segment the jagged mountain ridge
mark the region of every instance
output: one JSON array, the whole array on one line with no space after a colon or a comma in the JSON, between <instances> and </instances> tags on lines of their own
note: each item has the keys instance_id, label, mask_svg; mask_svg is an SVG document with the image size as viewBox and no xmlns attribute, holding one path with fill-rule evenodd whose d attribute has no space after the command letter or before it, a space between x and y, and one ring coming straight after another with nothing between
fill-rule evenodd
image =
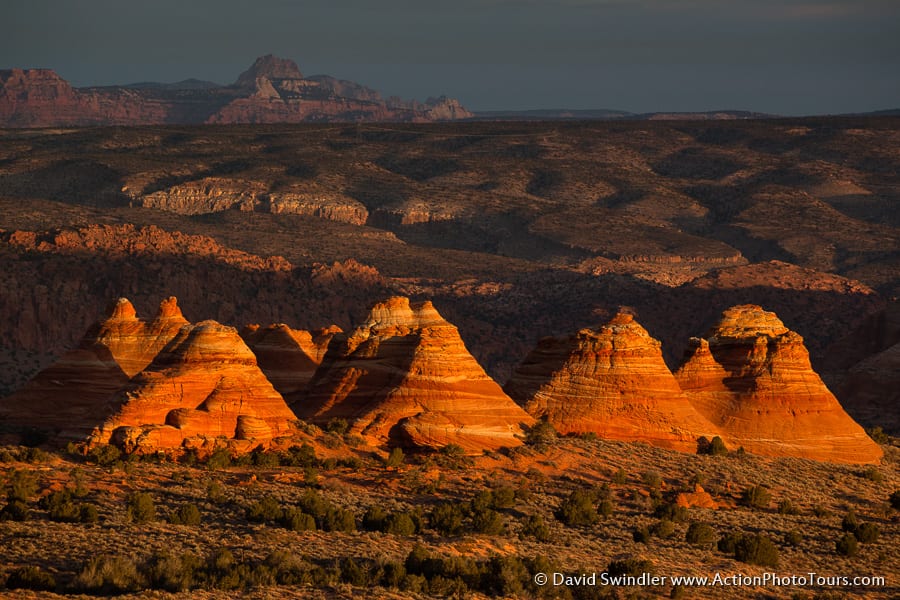
<instances>
[{"instance_id":1,"label":"jagged mountain ridge","mask_svg":"<svg viewBox=\"0 0 900 600\"><path fill-rule=\"evenodd\" d=\"M468 118L472 116L457 100L445 97L431 98L424 102L385 100L375 91L360 85L325 76L306 79L292 60L267 55L259 58L230 86L220 86L197 80L186 80L177 84L144 83L120 86L75 88L51 69L17 69L0 70L0 127L30 127L114 125L279 123L383 121L424 122Z\"/></svg>"}]
</instances>

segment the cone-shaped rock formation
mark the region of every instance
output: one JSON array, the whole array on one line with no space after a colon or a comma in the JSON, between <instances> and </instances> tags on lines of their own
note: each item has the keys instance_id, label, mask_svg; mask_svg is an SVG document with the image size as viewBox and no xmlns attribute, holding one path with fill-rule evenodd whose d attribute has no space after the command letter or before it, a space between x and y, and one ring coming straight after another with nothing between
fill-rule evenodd
<instances>
[{"instance_id":1,"label":"cone-shaped rock formation","mask_svg":"<svg viewBox=\"0 0 900 600\"><path fill-rule=\"evenodd\" d=\"M696 451L698 437L718 434L718 430L694 409L664 362L660 344L628 314L620 313L607 324L596 330L584 329L574 335L558 338L545 338L524 360L505 387L505 391L533 416L547 418L561 434L594 432L601 437L629 441L644 441L657 446L691 452Z\"/></svg>"},{"instance_id":2,"label":"cone-shaped rock formation","mask_svg":"<svg viewBox=\"0 0 900 600\"><path fill-rule=\"evenodd\" d=\"M812 368L801 336L785 327L775 314L754 305L741 305L726 310L720 322L702 339L694 338L676 378L698 411L722 429L730 446L742 446L750 452L773 456L789 456L844 463L869 463L881 459L882 451L848 415Z\"/></svg>"},{"instance_id":3,"label":"cone-shaped rock formation","mask_svg":"<svg viewBox=\"0 0 900 600\"><path fill-rule=\"evenodd\" d=\"M68 352L50 366L39 373L19 391L0 402L0 420L17 425L39 428L64 439L80 439L89 434L105 416L103 412L107 399L126 384L131 376L146 367L187 321L183 317L173 296L162 302L155 318L149 323L137 318L135 309L127 299L121 298L110 307L106 317L89 328L77 349Z\"/></svg>"},{"instance_id":4,"label":"cone-shaped rock formation","mask_svg":"<svg viewBox=\"0 0 900 600\"><path fill-rule=\"evenodd\" d=\"M115 443L130 451L144 452L184 446L213 446L218 438L247 441L242 445L251 446L293 432L294 415L260 370L254 355L241 339L236 330L213 321L206 321L182 327L177 335L158 355L147 369L137 375L111 399L110 415L92 437L94 443Z\"/></svg>"},{"instance_id":5,"label":"cone-shaped rock formation","mask_svg":"<svg viewBox=\"0 0 900 600\"><path fill-rule=\"evenodd\" d=\"M279 393L286 395L302 391L310 380L324 357L329 343L336 333L340 333L341 329L335 326L311 332L303 330L295 330L284 324L274 324L264 327L253 325L247 326L241 332L241 337L256 356L260 368Z\"/></svg>"},{"instance_id":6,"label":"cone-shaped rock formation","mask_svg":"<svg viewBox=\"0 0 900 600\"><path fill-rule=\"evenodd\" d=\"M443 319L430 302L411 304L408 298L394 297L373 307L366 322L350 334L335 337L307 392L294 397L293 408L300 418L323 424L333 419L347 419L353 432L410 447L438 447L456 443L472 454L487 449L520 444L521 426L533 423L533 419L517 406L485 372L467 350L455 326Z\"/></svg>"}]
</instances>

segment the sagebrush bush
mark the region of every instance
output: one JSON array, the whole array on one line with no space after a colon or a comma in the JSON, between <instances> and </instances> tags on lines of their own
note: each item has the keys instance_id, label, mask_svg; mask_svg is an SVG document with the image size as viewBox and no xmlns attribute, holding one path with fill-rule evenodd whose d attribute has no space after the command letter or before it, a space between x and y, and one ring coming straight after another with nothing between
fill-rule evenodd
<instances>
[{"instance_id":1,"label":"sagebrush bush","mask_svg":"<svg viewBox=\"0 0 900 600\"><path fill-rule=\"evenodd\" d=\"M650 530L653 535L661 539L667 539L673 536L675 532L675 526L673 522L667 519L663 519L651 526Z\"/></svg>"},{"instance_id":2,"label":"sagebrush bush","mask_svg":"<svg viewBox=\"0 0 900 600\"><path fill-rule=\"evenodd\" d=\"M711 545L717 541L718 535L713 527L705 523L697 522L692 522L688 528L685 537L685 541L693 545Z\"/></svg>"},{"instance_id":3,"label":"sagebrush bush","mask_svg":"<svg viewBox=\"0 0 900 600\"><path fill-rule=\"evenodd\" d=\"M521 531L521 535L533 537L538 541L549 541L551 538L551 531L549 527L545 522L542 516L538 514L532 514L527 517Z\"/></svg>"},{"instance_id":4,"label":"sagebrush bush","mask_svg":"<svg viewBox=\"0 0 900 600\"><path fill-rule=\"evenodd\" d=\"M282 509L277 499L271 496L267 496L250 505L246 511L246 517L249 521L261 523L273 523L279 520L282 516Z\"/></svg>"},{"instance_id":5,"label":"sagebrush bush","mask_svg":"<svg viewBox=\"0 0 900 600\"><path fill-rule=\"evenodd\" d=\"M73 588L77 591L106 595L113 595L139 591L147 586L146 579L134 561L127 557L119 556L99 556L90 559L77 575L72 584Z\"/></svg>"},{"instance_id":6,"label":"sagebrush bush","mask_svg":"<svg viewBox=\"0 0 900 600\"><path fill-rule=\"evenodd\" d=\"M779 555L777 547L774 544L767 536L759 534L754 535L744 535L739 538L735 545L734 555L735 559L745 563L771 567L778 567Z\"/></svg>"},{"instance_id":7,"label":"sagebrush bush","mask_svg":"<svg viewBox=\"0 0 900 600\"><path fill-rule=\"evenodd\" d=\"M844 533L836 542L835 547L838 554L849 557L853 557L857 555L858 551L858 542L855 536L850 533Z\"/></svg>"},{"instance_id":8,"label":"sagebrush bush","mask_svg":"<svg viewBox=\"0 0 900 600\"><path fill-rule=\"evenodd\" d=\"M153 498L149 493L143 492L135 492L128 496L126 500L126 515L129 520L136 523L146 523L155 521L156 517L156 506Z\"/></svg>"},{"instance_id":9,"label":"sagebrush bush","mask_svg":"<svg viewBox=\"0 0 900 600\"><path fill-rule=\"evenodd\" d=\"M556 513L556 517L565 524L571 527L577 527L590 526L596 524L599 520L600 516L594 504L595 500L594 495L584 490L575 490L562 502Z\"/></svg>"},{"instance_id":10,"label":"sagebrush bush","mask_svg":"<svg viewBox=\"0 0 900 600\"><path fill-rule=\"evenodd\" d=\"M873 543L877 541L879 537L880 531L879 527L873 523L861 523L853 533L857 540L861 543Z\"/></svg>"},{"instance_id":11,"label":"sagebrush bush","mask_svg":"<svg viewBox=\"0 0 900 600\"><path fill-rule=\"evenodd\" d=\"M771 494L765 486L759 485L755 485L744 490L741 496L740 503L745 506L761 509L768 508L771 501Z\"/></svg>"},{"instance_id":12,"label":"sagebrush bush","mask_svg":"<svg viewBox=\"0 0 900 600\"><path fill-rule=\"evenodd\" d=\"M11 590L24 589L36 591L54 591L57 584L55 578L49 573L36 566L27 566L14 569L7 578L5 587Z\"/></svg>"},{"instance_id":13,"label":"sagebrush bush","mask_svg":"<svg viewBox=\"0 0 900 600\"><path fill-rule=\"evenodd\" d=\"M791 530L785 534L784 543L789 546L797 547L801 544L803 540L803 536L801 532L797 530Z\"/></svg>"},{"instance_id":14,"label":"sagebrush bush","mask_svg":"<svg viewBox=\"0 0 900 600\"><path fill-rule=\"evenodd\" d=\"M442 535L447 536L457 535L462 529L464 514L462 508L458 503L448 502L437 505L431 512L429 516L429 523L430 527Z\"/></svg>"},{"instance_id":15,"label":"sagebrush bush","mask_svg":"<svg viewBox=\"0 0 900 600\"><path fill-rule=\"evenodd\" d=\"M199 509L196 505L188 503L181 506L170 514L169 520L170 524L195 526L200 524L201 520L201 515Z\"/></svg>"}]
</instances>

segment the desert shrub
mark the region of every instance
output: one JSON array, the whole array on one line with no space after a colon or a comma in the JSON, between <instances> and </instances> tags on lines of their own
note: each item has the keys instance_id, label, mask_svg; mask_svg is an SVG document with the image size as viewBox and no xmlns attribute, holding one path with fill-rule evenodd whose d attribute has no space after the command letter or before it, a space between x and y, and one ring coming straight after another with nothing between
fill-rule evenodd
<instances>
[{"instance_id":1,"label":"desert shrub","mask_svg":"<svg viewBox=\"0 0 900 600\"><path fill-rule=\"evenodd\" d=\"M165 554L158 554L151 557L145 567L144 572L153 588L165 590L171 592L182 592L193 588L198 582L198 572L202 566L201 558L187 553L180 556Z\"/></svg>"},{"instance_id":2,"label":"desert shrub","mask_svg":"<svg viewBox=\"0 0 900 600\"><path fill-rule=\"evenodd\" d=\"M649 527L645 526L640 526L633 529L632 534L633 540L636 542L645 544L649 543L652 536Z\"/></svg>"},{"instance_id":3,"label":"desert shrub","mask_svg":"<svg viewBox=\"0 0 900 600\"><path fill-rule=\"evenodd\" d=\"M883 430L881 426L867 429L866 430L867 435L874 441L878 444L884 445L890 443L890 438Z\"/></svg>"},{"instance_id":4,"label":"desert shrub","mask_svg":"<svg viewBox=\"0 0 900 600\"><path fill-rule=\"evenodd\" d=\"M0 521L14 521L23 522L29 520L30 516L30 511L26 503L18 500L14 500L7 503L0 511Z\"/></svg>"},{"instance_id":5,"label":"desert shrub","mask_svg":"<svg viewBox=\"0 0 900 600\"><path fill-rule=\"evenodd\" d=\"M718 537L714 528L705 523L697 522L692 522L688 528L685 537L686 542L693 545L710 545L716 542Z\"/></svg>"},{"instance_id":6,"label":"desert shrub","mask_svg":"<svg viewBox=\"0 0 900 600\"><path fill-rule=\"evenodd\" d=\"M101 466L111 466L122 460L122 452L118 447L111 445L99 445L91 448L86 457L87 461L95 463Z\"/></svg>"},{"instance_id":7,"label":"desert shrub","mask_svg":"<svg viewBox=\"0 0 900 600\"><path fill-rule=\"evenodd\" d=\"M10 590L23 589L38 591L53 591L56 587L56 582L54 577L49 573L36 566L25 566L13 570L8 576L5 587Z\"/></svg>"},{"instance_id":8,"label":"desert shrub","mask_svg":"<svg viewBox=\"0 0 900 600\"><path fill-rule=\"evenodd\" d=\"M292 531L316 531L316 522L314 517L296 508L285 508L278 520L284 527Z\"/></svg>"},{"instance_id":9,"label":"desert shrub","mask_svg":"<svg viewBox=\"0 0 900 600\"><path fill-rule=\"evenodd\" d=\"M97 508L93 505L84 503L80 505L80 513L79 518L80 522L89 524L98 522L99 518L99 514Z\"/></svg>"},{"instance_id":10,"label":"desert shrub","mask_svg":"<svg viewBox=\"0 0 900 600\"><path fill-rule=\"evenodd\" d=\"M830 516L830 511L824 507L820 505L815 505L811 510L812 514L818 518L822 519Z\"/></svg>"},{"instance_id":11,"label":"desert shrub","mask_svg":"<svg viewBox=\"0 0 900 600\"><path fill-rule=\"evenodd\" d=\"M472 525L474 530L479 533L490 535L501 535L505 530L505 522L501 515L496 511L489 508L484 510L476 511L472 516Z\"/></svg>"},{"instance_id":12,"label":"desert shrub","mask_svg":"<svg viewBox=\"0 0 900 600\"><path fill-rule=\"evenodd\" d=\"M855 536L849 533L845 533L836 543L835 547L838 554L849 557L857 556L858 551L858 542Z\"/></svg>"},{"instance_id":13,"label":"desert shrub","mask_svg":"<svg viewBox=\"0 0 900 600\"><path fill-rule=\"evenodd\" d=\"M6 488L6 497L10 502L15 501L26 502L37 493L37 482L35 477L31 472L23 470L12 470L7 477Z\"/></svg>"},{"instance_id":14,"label":"desert shrub","mask_svg":"<svg viewBox=\"0 0 900 600\"><path fill-rule=\"evenodd\" d=\"M861 543L874 543L878 539L880 532L879 527L873 523L861 523L853 533L857 540Z\"/></svg>"},{"instance_id":15,"label":"desert shrub","mask_svg":"<svg viewBox=\"0 0 900 600\"><path fill-rule=\"evenodd\" d=\"M516 495L516 491L513 487L507 486L502 486L493 490L492 495L492 508L497 509L504 509L513 507L515 505Z\"/></svg>"},{"instance_id":16,"label":"desert shrub","mask_svg":"<svg viewBox=\"0 0 900 600\"><path fill-rule=\"evenodd\" d=\"M732 554L736 551L737 544L743 536L743 534L739 532L729 532L720 538L717 543L717 547L719 551L728 554Z\"/></svg>"},{"instance_id":17,"label":"desert shrub","mask_svg":"<svg viewBox=\"0 0 900 600\"><path fill-rule=\"evenodd\" d=\"M299 504L303 511L314 516L318 519L324 518L327 512L331 509L331 505L329 501L321 496L313 490L307 490L299 500Z\"/></svg>"},{"instance_id":18,"label":"desert shrub","mask_svg":"<svg viewBox=\"0 0 900 600\"><path fill-rule=\"evenodd\" d=\"M134 592L144 588L147 582L135 563L129 557L115 556L97 556L88 561L76 576L72 584L74 589L81 592L106 595L113 595Z\"/></svg>"},{"instance_id":19,"label":"desert shrub","mask_svg":"<svg viewBox=\"0 0 900 600\"><path fill-rule=\"evenodd\" d=\"M362 519L362 525L364 529L372 531L382 531L388 516L388 512L380 505L373 505L368 508Z\"/></svg>"},{"instance_id":20,"label":"desert shrub","mask_svg":"<svg viewBox=\"0 0 900 600\"><path fill-rule=\"evenodd\" d=\"M209 457L206 462L206 465L209 470L220 470L231 466L232 462L232 458L230 453L227 449L221 448L214 451Z\"/></svg>"},{"instance_id":21,"label":"desert shrub","mask_svg":"<svg viewBox=\"0 0 900 600\"><path fill-rule=\"evenodd\" d=\"M397 468L401 466L404 462L405 456L401 448L397 447L392 449L390 453L385 462L385 466L389 468Z\"/></svg>"},{"instance_id":22,"label":"desert shrub","mask_svg":"<svg viewBox=\"0 0 900 600\"><path fill-rule=\"evenodd\" d=\"M530 446L538 446L552 444L557 438L557 433L554 427L545 417L526 430L525 443Z\"/></svg>"},{"instance_id":23,"label":"desert shrub","mask_svg":"<svg viewBox=\"0 0 900 600\"><path fill-rule=\"evenodd\" d=\"M755 485L744 490L741 495L740 502L742 505L754 508L763 509L768 507L771 501L771 494L765 486L759 485Z\"/></svg>"},{"instance_id":24,"label":"desert shrub","mask_svg":"<svg viewBox=\"0 0 900 600\"><path fill-rule=\"evenodd\" d=\"M778 549L769 538L763 535L757 534L741 536L735 545L734 556L736 560L750 564L773 567L777 567L779 558Z\"/></svg>"},{"instance_id":25,"label":"desert shrub","mask_svg":"<svg viewBox=\"0 0 900 600\"><path fill-rule=\"evenodd\" d=\"M612 500L607 498L600 501L597 506L597 510L598 514L605 518L610 516L614 512L615 506Z\"/></svg>"},{"instance_id":26,"label":"desert shrub","mask_svg":"<svg viewBox=\"0 0 900 600\"><path fill-rule=\"evenodd\" d=\"M702 454L714 456L726 456L729 452L727 447L720 436L714 436L711 441L704 437L698 438L697 450L698 454Z\"/></svg>"},{"instance_id":27,"label":"desert shrub","mask_svg":"<svg viewBox=\"0 0 900 600\"><path fill-rule=\"evenodd\" d=\"M521 531L521 535L533 537L538 541L549 541L551 537L551 532L549 527L544 521L543 517L538 514L532 514L527 517Z\"/></svg>"},{"instance_id":28,"label":"desert shrub","mask_svg":"<svg viewBox=\"0 0 900 600\"><path fill-rule=\"evenodd\" d=\"M275 452L270 452L257 448L251 453L253 465L262 468L272 468L280 466L281 462L281 458L279 454Z\"/></svg>"},{"instance_id":29,"label":"desert shrub","mask_svg":"<svg viewBox=\"0 0 900 600\"><path fill-rule=\"evenodd\" d=\"M318 460L313 447L306 443L299 445L292 445L280 459L281 464L286 466L307 467L313 467L318 465Z\"/></svg>"},{"instance_id":30,"label":"desert shrub","mask_svg":"<svg viewBox=\"0 0 900 600\"><path fill-rule=\"evenodd\" d=\"M651 573L655 570L652 562L648 560L632 557L624 559L614 560L608 564L606 571L611 577L626 576L639 576L644 573Z\"/></svg>"},{"instance_id":31,"label":"desert shrub","mask_svg":"<svg viewBox=\"0 0 900 600\"><path fill-rule=\"evenodd\" d=\"M784 515L795 515L799 514L799 510L795 508L792 502L788 499L784 499L778 503L778 513Z\"/></svg>"},{"instance_id":32,"label":"desert shrub","mask_svg":"<svg viewBox=\"0 0 900 600\"><path fill-rule=\"evenodd\" d=\"M357 563L355 559L351 557L343 557L340 562L340 572L342 581L351 585L361 587L368 587L370 580L368 570L363 566Z\"/></svg>"},{"instance_id":33,"label":"desert shrub","mask_svg":"<svg viewBox=\"0 0 900 600\"><path fill-rule=\"evenodd\" d=\"M278 500L271 496L267 496L250 505L247 509L246 513L246 517L249 521L261 523L272 523L278 521L282 516L282 510Z\"/></svg>"},{"instance_id":34,"label":"desert shrub","mask_svg":"<svg viewBox=\"0 0 900 600\"><path fill-rule=\"evenodd\" d=\"M519 557L512 555L505 556L494 556L489 559L485 568L485 572L481 578L481 590L492 597L507 597L518 598L527 597L525 585L531 581L531 574L525 564Z\"/></svg>"},{"instance_id":35,"label":"desert shrub","mask_svg":"<svg viewBox=\"0 0 900 600\"><path fill-rule=\"evenodd\" d=\"M206 489L207 499L210 503L218 505L223 503L226 501L225 490L225 486L217 480L211 480L207 485Z\"/></svg>"},{"instance_id":36,"label":"desert shrub","mask_svg":"<svg viewBox=\"0 0 900 600\"><path fill-rule=\"evenodd\" d=\"M171 513L169 517L169 523L177 525L188 525L195 526L200 524L201 520L201 515L197 506L189 503L182 505L176 510Z\"/></svg>"},{"instance_id":37,"label":"desert shrub","mask_svg":"<svg viewBox=\"0 0 900 600\"><path fill-rule=\"evenodd\" d=\"M896 510L900 510L900 490L896 490L890 495L889 500L891 507Z\"/></svg>"},{"instance_id":38,"label":"desert shrub","mask_svg":"<svg viewBox=\"0 0 900 600\"><path fill-rule=\"evenodd\" d=\"M621 485L627 483L627 474L624 469L620 467L613 475L612 480L615 483Z\"/></svg>"},{"instance_id":39,"label":"desert shrub","mask_svg":"<svg viewBox=\"0 0 900 600\"><path fill-rule=\"evenodd\" d=\"M448 502L437 505L431 512L429 516L429 523L430 527L442 535L447 536L457 535L462 529L464 514L460 505L452 502Z\"/></svg>"},{"instance_id":40,"label":"desert shrub","mask_svg":"<svg viewBox=\"0 0 900 600\"><path fill-rule=\"evenodd\" d=\"M262 565L270 569L276 582L281 585L296 585L308 583L310 578L311 565L299 557L287 551L281 550L275 550L268 555L264 560Z\"/></svg>"},{"instance_id":41,"label":"desert shrub","mask_svg":"<svg viewBox=\"0 0 900 600\"><path fill-rule=\"evenodd\" d=\"M653 515L661 520L667 520L675 523L687 521L690 514L688 508L678 505L675 501L659 504L654 511Z\"/></svg>"},{"instance_id":42,"label":"desert shrub","mask_svg":"<svg viewBox=\"0 0 900 600\"><path fill-rule=\"evenodd\" d=\"M847 513L842 520L841 527L843 531L853 533L859 526L859 521L857 516L854 510L850 509Z\"/></svg>"},{"instance_id":43,"label":"desert shrub","mask_svg":"<svg viewBox=\"0 0 900 600\"><path fill-rule=\"evenodd\" d=\"M562 502L556 513L556 517L565 524L572 527L585 526L590 526L596 524L599 519L599 515L594 505L595 499L592 494L584 490L575 490Z\"/></svg>"},{"instance_id":44,"label":"desert shrub","mask_svg":"<svg viewBox=\"0 0 900 600\"><path fill-rule=\"evenodd\" d=\"M326 513L323 519L323 528L325 531L346 532L348 533L356 531L356 525L355 516L352 511L338 508L331 508Z\"/></svg>"},{"instance_id":45,"label":"desert shrub","mask_svg":"<svg viewBox=\"0 0 900 600\"><path fill-rule=\"evenodd\" d=\"M329 433L333 433L339 435L343 435L349 430L349 425L346 419L338 418L331 419L326 425L325 431Z\"/></svg>"},{"instance_id":46,"label":"desert shrub","mask_svg":"<svg viewBox=\"0 0 900 600\"><path fill-rule=\"evenodd\" d=\"M380 585L389 588L400 588L403 583L404 579L407 575L405 566L401 563L396 561L389 561L381 564L381 572Z\"/></svg>"},{"instance_id":47,"label":"desert shrub","mask_svg":"<svg viewBox=\"0 0 900 600\"><path fill-rule=\"evenodd\" d=\"M135 492L126 498L126 515L129 520L136 523L145 523L154 521L156 518L156 508L153 498L149 493L143 492Z\"/></svg>"},{"instance_id":48,"label":"desert shrub","mask_svg":"<svg viewBox=\"0 0 900 600\"><path fill-rule=\"evenodd\" d=\"M878 483L883 481L884 477L882 473L877 468L873 466L869 466L861 473L861 477L874 482Z\"/></svg>"},{"instance_id":49,"label":"desert shrub","mask_svg":"<svg viewBox=\"0 0 900 600\"><path fill-rule=\"evenodd\" d=\"M650 530L653 535L661 539L667 539L673 536L675 532L675 526L673 522L667 519L663 519L652 525Z\"/></svg>"},{"instance_id":50,"label":"desert shrub","mask_svg":"<svg viewBox=\"0 0 900 600\"><path fill-rule=\"evenodd\" d=\"M322 439L322 445L329 449L338 449L344 444L342 435L334 432L327 432ZM322 462L322 467L329 470L333 469L337 464L337 459L327 459ZM333 461L329 464L332 466L328 466L330 461Z\"/></svg>"},{"instance_id":51,"label":"desert shrub","mask_svg":"<svg viewBox=\"0 0 900 600\"><path fill-rule=\"evenodd\" d=\"M661 485L662 481L661 477L657 472L653 471L646 471L641 475L641 479L643 483L647 486L652 489L659 489Z\"/></svg>"},{"instance_id":52,"label":"desert shrub","mask_svg":"<svg viewBox=\"0 0 900 600\"><path fill-rule=\"evenodd\" d=\"M406 512L397 512L389 515L385 521L383 531L390 534L404 536L410 536L418 532L418 527L416 521L410 513Z\"/></svg>"},{"instance_id":53,"label":"desert shrub","mask_svg":"<svg viewBox=\"0 0 900 600\"><path fill-rule=\"evenodd\" d=\"M791 530L785 534L784 543L789 546L797 547L801 544L803 540L803 536L801 532L797 530Z\"/></svg>"}]
</instances>

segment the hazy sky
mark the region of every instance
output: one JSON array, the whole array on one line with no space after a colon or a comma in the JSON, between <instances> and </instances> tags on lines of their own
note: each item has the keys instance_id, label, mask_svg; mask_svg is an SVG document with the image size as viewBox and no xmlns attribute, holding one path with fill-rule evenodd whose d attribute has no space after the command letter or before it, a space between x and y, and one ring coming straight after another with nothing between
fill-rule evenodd
<instances>
[{"instance_id":1,"label":"hazy sky","mask_svg":"<svg viewBox=\"0 0 900 600\"><path fill-rule=\"evenodd\" d=\"M174 81L194 77L229 84L260 55L271 53L295 60L306 75L323 73L369 85L385 94L419 99L440 94L455 96L471 109L610 108L634 111L741 109L787 114L814 114L900 108L900 0L445 0L154 0L3 0L1 8L0 67L48 67L78 86L146 81Z\"/></svg>"}]
</instances>

